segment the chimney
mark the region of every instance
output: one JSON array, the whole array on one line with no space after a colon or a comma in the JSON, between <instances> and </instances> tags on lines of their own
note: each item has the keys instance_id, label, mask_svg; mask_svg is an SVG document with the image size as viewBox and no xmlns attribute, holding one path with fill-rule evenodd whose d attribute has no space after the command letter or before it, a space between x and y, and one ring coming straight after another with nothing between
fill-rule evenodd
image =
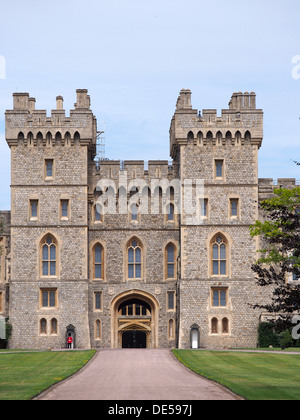
<instances>
[{"instance_id":1,"label":"chimney","mask_svg":"<svg viewBox=\"0 0 300 420\"><path fill-rule=\"evenodd\" d=\"M29 94L27 93L14 93L13 96L13 110L16 111L20 111L29 110Z\"/></svg>"},{"instance_id":2,"label":"chimney","mask_svg":"<svg viewBox=\"0 0 300 420\"><path fill-rule=\"evenodd\" d=\"M61 96L57 96L56 99L56 110L63 110L63 97Z\"/></svg>"},{"instance_id":3,"label":"chimney","mask_svg":"<svg viewBox=\"0 0 300 420\"><path fill-rule=\"evenodd\" d=\"M230 103L229 102L230 109L235 110L237 109L237 93L233 93Z\"/></svg>"},{"instance_id":4,"label":"chimney","mask_svg":"<svg viewBox=\"0 0 300 420\"><path fill-rule=\"evenodd\" d=\"M177 103L177 110L182 109L192 109L191 100L191 90L187 89L182 89L178 98Z\"/></svg>"},{"instance_id":5,"label":"chimney","mask_svg":"<svg viewBox=\"0 0 300 420\"><path fill-rule=\"evenodd\" d=\"M253 92L251 92L250 95L250 108L255 109L256 109L256 94Z\"/></svg>"},{"instance_id":6,"label":"chimney","mask_svg":"<svg viewBox=\"0 0 300 420\"><path fill-rule=\"evenodd\" d=\"M32 114L35 109L35 105L36 99L34 98L29 98L28 100L28 104L29 112Z\"/></svg>"},{"instance_id":7,"label":"chimney","mask_svg":"<svg viewBox=\"0 0 300 420\"><path fill-rule=\"evenodd\" d=\"M91 96L87 95L88 90L86 89L79 89L76 91L77 95L77 103L75 104L75 108L76 110L81 109L89 109L90 107L90 97Z\"/></svg>"}]
</instances>

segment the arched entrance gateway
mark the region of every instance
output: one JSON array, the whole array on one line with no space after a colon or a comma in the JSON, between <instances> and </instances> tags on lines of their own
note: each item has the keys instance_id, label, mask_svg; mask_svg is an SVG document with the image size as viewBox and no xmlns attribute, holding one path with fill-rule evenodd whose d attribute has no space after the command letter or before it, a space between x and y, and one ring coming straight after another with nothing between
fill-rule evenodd
<instances>
[{"instance_id":1,"label":"arched entrance gateway","mask_svg":"<svg viewBox=\"0 0 300 420\"><path fill-rule=\"evenodd\" d=\"M115 297L111 303L112 341L112 348L158 348L158 318L159 304L155 297L146 292L138 290L131 290L123 293Z\"/></svg>"}]
</instances>

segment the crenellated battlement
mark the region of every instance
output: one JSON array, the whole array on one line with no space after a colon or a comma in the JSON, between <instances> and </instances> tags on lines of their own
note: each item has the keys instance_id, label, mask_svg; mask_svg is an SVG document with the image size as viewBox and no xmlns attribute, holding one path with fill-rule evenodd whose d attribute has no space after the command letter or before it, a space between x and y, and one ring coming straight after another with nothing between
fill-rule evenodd
<instances>
[{"instance_id":1,"label":"crenellated battlement","mask_svg":"<svg viewBox=\"0 0 300 420\"><path fill-rule=\"evenodd\" d=\"M140 179L153 178L157 179L166 178L175 178L179 176L179 169L178 164L164 160L151 160L147 161L139 160L123 160L125 161L117 160L104 160L99 163L95 162L90 163L89 171L91 176L95 176L97 178L112 178L117 175L118 177L121 172L127 173L129 179Z\"/></svg>"},{"instance_id":2,"label":"crenellated battlement","mask_svg":"<svg viewBox=\"0 0 300 420\"><path fill-rule=\"evenodd\" d=\"M275 197L274 196L274 190L281 188L288 189L292 189L300 185L300 180L296 180L295 178L281 178L277 179L269 178L262 178L258 179L258 185L259 201L261 201Z\"/></svg>"},{"instance_id":3,"label":"crenellated battlement","mask_svg":"<svg viewBox=\"0 0 300 420\"><path fill-rule=\"evenodd\" d=\"M204 146L209 144L216 145L227 145L225 144L240 145L251 144L260 147L262 142L263 134L263 111L260 109L256 109L256 95L254 92L234 93L229 103L229 109L223 109L218 117L216 109L204 109L202 112L192 108L191 101L191 91L185 89L181 91L177 101L176 110L171 123L170 132L170 154L175 159L178 148L181 144L193 143L196 145Z\"/></svg>"},{"instance_id":4,"label":"crenellated battlement","mask_svg":"<svg viewBox=\"0 0 300 420\"><path fill-rule=\"evenodd\" d=\"M70 116L67 118L63 105L63 96L56 96L56 109L51 111L51 117L47 116L46 110L35 110L36 99L31 97L28 93L13 93L13 110L9 110L5 112L6 140L10 147L22 144L26 146L32 145L36 146L40 144L46 146L46 145L67 144L74 145L77 141L81 145L96 146L96 140L97 130L95 117L90 109L90 98L86 89L77 89L77 101L74 106L74 109L70 111Z\"/></svg>"}]
</instances>

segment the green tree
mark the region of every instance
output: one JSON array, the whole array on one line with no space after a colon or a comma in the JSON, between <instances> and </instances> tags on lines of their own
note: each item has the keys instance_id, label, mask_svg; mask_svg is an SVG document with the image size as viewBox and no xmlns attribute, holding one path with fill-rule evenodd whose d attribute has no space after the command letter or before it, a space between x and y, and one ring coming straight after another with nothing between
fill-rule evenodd
<instances>
[{"instance_id":1,"label":"green tree","mask_svg":"<svg viewBox=\"0 0 300 420\"><path fill-rule=\"evenodd\" d=\"M272 313L277 314L277 319L273 321L277 331L284 331L292 326L292 318L295 313L300 312L300 285L296 282L287 282L287 279L300 279L300 186L290 190L281 188L274 191L275 197L261 203L261 207L266 215L265 221L258 221L249 229L252 237L260 236L263 244L263 249L260 250L260 257L252 267L257 276L259 285L263 287L266 286L273 286L273 294L271 302L265 305L255 305L255 308L260 308Z\"/></svg>"}]
</instances>

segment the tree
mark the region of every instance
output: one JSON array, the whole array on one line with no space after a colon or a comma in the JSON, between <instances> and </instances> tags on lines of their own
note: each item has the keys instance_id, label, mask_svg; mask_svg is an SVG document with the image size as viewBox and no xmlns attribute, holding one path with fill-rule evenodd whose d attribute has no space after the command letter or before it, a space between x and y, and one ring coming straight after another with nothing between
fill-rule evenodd
<instances>
[{"instance_id":1,"label":"tree","mask_svg":"<svg viewBox=\"0 0 300 420\"><path fill-rule=\"evenodd\" d=\"M300 278L300 186L290 190L280 188L274 191L275 197L261 203L261 207L266 215L265 221L258 221L249 229L252 237L260 236L264 247L260 252L261 256L251 268L257 275L257 281L260 286L273 286L273 295L270 303L263 305L255 305L255 308L265 309L268 312L277 314L276 319L272 321L277 331L284 331L292 326L292 319L295 314L300 312L300 287L298 282L292 281Z\"/></svg>"}]
</instances>

